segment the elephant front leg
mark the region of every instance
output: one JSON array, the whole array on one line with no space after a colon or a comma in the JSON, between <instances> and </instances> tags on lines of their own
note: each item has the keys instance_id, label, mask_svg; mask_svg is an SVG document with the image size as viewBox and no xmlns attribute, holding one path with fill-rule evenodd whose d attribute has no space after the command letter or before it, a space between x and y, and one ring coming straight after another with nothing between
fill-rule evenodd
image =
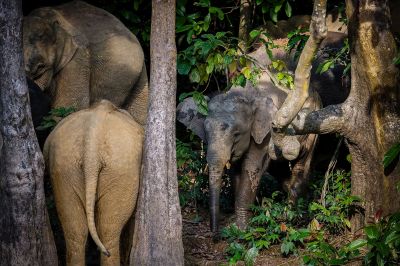
<instances>
[{"instance_id":1,"label":"elephant front leg","mask_svg":"<svg viewBox=\"0 0 400 266\"><path fill-rule=\"evenodd\" d=\"M238 189L235 196L235 206L236 222L237 226L241 229L245 229L248 223L251 214L250 211L250 207L254 202L259 185L260 180L263 173L269 165L270 160L267 154L267 152L263 145L258 145L253 142L250 146L249 150L244 159L242 165L241 175L238 184Z\"/></svg>"},{"instance_id":2,"label":"elephant front leg","mask_svg":"<svg viewBox=\"0 0 400 266\"><path fill-rule=\"evenodd\" d=\"M56 75L54 89L50 93L52 100L52 108L67 107L74 107L77 111L89 107L90 99L90 75L89 56L86 50L82 49L78 49L73 59Z\"/></svg>"},{"instance_id":3,"label":"elephant front leg","mask_svg":"<svg viewBox=\"0 0 400 266\"><path fill-rule=\"evenodd\" d=\"M294 162L291 177L284 185L285 189L288 193L288 200L290 204L294 204L297 200L301 194L303 194L309 180L310 171L311 167L311 163L318 135L310 134L304 141L301 153L298 159Z\"/></svg>"}]
</instances>

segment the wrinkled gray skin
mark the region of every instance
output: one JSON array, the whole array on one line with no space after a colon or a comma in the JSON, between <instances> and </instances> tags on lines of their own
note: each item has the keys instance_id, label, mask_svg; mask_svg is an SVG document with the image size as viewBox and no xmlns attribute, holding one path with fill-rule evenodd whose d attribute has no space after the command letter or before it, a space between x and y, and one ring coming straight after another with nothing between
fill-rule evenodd
<instances>
[{"instance_id":1,"label":"wrinkled gray skin","mask_svg":"<svg viewBox=\"0 0 400 266\"><path fill-rule=\"evenodd\" d=\"M105 99L110 101L118 107L125 109L143 126L145 122L147 111L148 89L148 82L142 49L136 37L116 18L107 12L83 2L75 1L54 7L45 7L34 10L24 18L23 31L23 39L26 76L34 80L51 98L52 108L72 106L79 110L87 107L98 100Z\"/></svg>"},{"instance_id":2,"label":"wrinkled gray skin","mask_svg":"<svg viewBox=\"0 0 400 266\"><path fill-rule=\"evenodd\" d=\"M263 89L247 84L246 88L233 88L228 92L212 98L209 103L209 113L206 118L196 112L197 108L192 98L185 99L178 107L177 119L193 130L197 134L208 144L207 157L209 168L210 199L211 217L211 228L212 232L218 232L219 201L222 174L227 163L241 163L241 172L234 177L236 223L241 228L245 227L249 217L248 208L254 201L262 173L267 169L270 159L267 152L270 139L270 127L273 116L286 97L286 93L272 86ZM295 198L300 190L304 180L309 171L312 152L316 141L316 135L302 136L299 140L302 145L300 157L294 161L293 176L287 184L287 189L291 197ZM318 98L317 102L310 100L306 104L307 108L316 109L319 105Z\"/></svg>"},{"instance_id":3,"label":"wrinkled gray skin","mask_svg":"<svg viewBox=\"0 0 400 266\"><path fill-rule=\"evenodd\" d=\"M272 117L281 105L286 97L286 92L279 89L274 85L267 74L263 73L255 87L248 82L245 88L235 87L228 92L217 96L211 99L208 104L209 112L207 118L197 112L197 107L192 98L187 98L177 106L177 119L205 141L208 145L207 158L209 169L211 228L213 232L218 233L219 197L221 186L221 178L227 162L240 163L241 170L234 178L236 223L241 228L246 227L249 216L248 209L254 201L261 176L267 168L270 161L268 150ZM309 173L312 156L317 139L316 135L297 136L300 144L300 154L292 163L292 175L289 181L285 183L285 188L288 192L290 201L294 201L306 183ZM329 91L328 95L335 93L329 90L344 90L340 97L345 98L347 90L341 87L341 81L332 70L322 75L315 75L311 84L310 97L302 108L311 111L321 108L321 101L314 89L320 89L321 83L326 85L322 91ZM264 48L260 48L250 55L264 65L269 65ZM285 53L281 51L275 51L275 56L286 61ZM287 65L293 69L294 64L287 60ZM342 99L337 97L333 101L339 101ZM329 101L329 95L325 99Z\"/></svg>"}]
</instances>

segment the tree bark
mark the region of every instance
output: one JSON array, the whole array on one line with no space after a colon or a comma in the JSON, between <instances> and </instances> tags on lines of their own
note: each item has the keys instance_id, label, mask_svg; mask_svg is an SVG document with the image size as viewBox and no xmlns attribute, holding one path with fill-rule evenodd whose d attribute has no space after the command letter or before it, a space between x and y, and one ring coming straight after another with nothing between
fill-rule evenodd
<instances>
[{"instance_id":1,"label":"tree bark","mask_svg":"<svg viewBox=\"0 0 400 266\"><path fill-rule=\"evenodd\" d=\"M57 255L48 219L45 201L43 182L44 162L35 135L30 111L27 85L24 71L22 41L22 21L21 0L0 0L0 132L3 138L3 145L0 152L0 208L1 212L0 219L0 265L57 265Z\"/></svg>"},{"instance_id":2,"label":"tree bark","mask_svg":"<svg viewBox=\"0 0 400 266\"><path fill-rule=\"evenodd\" d=\"M176 167L175 129L176 83L176 56L175 33L175 0L152 0L152 15L150 49L151 57L149 110L148 115L143 160L143 169L139 197L132 251L130 261L131 265L183 265L182 222L178 194L178 189Z\"/></svg>"},{"instance_id":3,"label":"tree bark","mask_svg":"<svg viewBox=\"0 0 400 266\"><path fill-rule=\"evenodd\" d=\"M364 215L356 215L351 222L353 231L357 230L373 220L377 211L382 210L384 215L400 210L399 193L396 189L396 185L400 180L400 165L398 160L385 170L382 163L384 155L391 146L400 141L400 94L398 69L393 65L393 59L397 53L393 36L390 30L390 16L387 1L346 0L346 10L349 23L349 35L351 59L351 90L348 99L342 104L331 106L309 113L297 110L298 105L291 105L296 98L289 99L287 103L287 112L282 110L276 117L274 121L281 121L274 124L275 132L285 134L285 128L290 121L293 114L299 114L292 124L297 134L320 133L338 133L344 136L352 156L352 193L361 197L363 201L361 205L365 210Z\"/></svg>"},{"instance_id":4,"label":"tree bark","mask_svg":"<svg viewBox=\"0 0 400 266\"><path fill-rule=\"evenodd\" d=\"M239 44L238 43L240 49L244 52L246 52L249 33L249 29L251 25L251 15L252 9L251 11L252 4L252 0L240 0L240 17L238 34Z\"/></svg>"}]
</instances>

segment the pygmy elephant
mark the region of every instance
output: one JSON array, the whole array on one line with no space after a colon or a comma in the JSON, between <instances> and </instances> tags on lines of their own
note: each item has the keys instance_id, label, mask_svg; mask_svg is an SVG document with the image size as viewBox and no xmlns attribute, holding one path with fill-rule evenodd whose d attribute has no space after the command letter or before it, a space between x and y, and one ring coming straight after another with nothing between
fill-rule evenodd
<instances>
[{"instance_id":1,"label":"pygmy elephant","mask_svg":"<svg viewBox=\"0 0 400 266\"><path fill-rule=\"evenodd\" d=\"M188 98L178 105L177 119L191 129L207 143L207 160L209 167L210 204L211 214L211 230L218 234L219 198L221 186L221 180L225 166L230 162L241 162L241 172L234 177L236 223L241 228L246 227L249 216L248 208L254 201L261 176L268 166L270 161L268 153L268 148L272 118L286 97L286 93L274 86L268 86L261 88L253 87L249 82L244 89L236 87L224 94L217 95L209 101L207 118L197 112L197 107L192 98ZM288 185L288 192L293 194L297 193L304 180L308 175L312 153L317 139L316 135L299 136L302 147L302 154L294 162L292 177ZM319 97L311 98L306 102L305 107L314 110L320 107Z\"/></svg>"},{"instance_id":2,"label":"pygmy elephant","mask_svg":"<svg viewBox=\"0 0 400 266\"><path fill-rule=\"evenodd\" d=\"M25 68L27 75L37 83L51 98L52 108L63 107L74 107L78 110L89 107L93 103L102 99L107 99L120 108L126 109L141 125L145 125L148 97L148 82L143 51L137 39L117 18L105 11L80 1L74 1L55 7L45 7L34 10L24 18L23 29L23 37Z\"/></svg>"},{"instance_id":3,"label":"pygmy elephant","mask_svg":"<svg viewBox=\"0 0 400 266\"><path fill-rule=\"evenodd\" d=\"M58 214L65 237L67 253L67 265L85 265L85 248L89 230L92 238L101 251L101 265L120 265L120 239L123 228L132 215L135 207L138 191L144 133L143 127L136 122L125 110L117 109L110 101L103 100L89 109L82 110L70 115L59 123L49 136L45 143L44 152L45 161L51 180Z\"/></svg>"}]
</instances>

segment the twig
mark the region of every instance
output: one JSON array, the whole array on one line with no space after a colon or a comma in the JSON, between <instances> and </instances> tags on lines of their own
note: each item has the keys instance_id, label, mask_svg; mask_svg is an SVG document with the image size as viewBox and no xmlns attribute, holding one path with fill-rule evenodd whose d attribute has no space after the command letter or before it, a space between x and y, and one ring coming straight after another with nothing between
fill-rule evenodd
<instances>
[{"instance_id":1,"label":"twig","mask_svg":"<svg viewBox=\"0 0 400 266\"><path fill-rule=\"evenodd\" d=\"M321 194L321 200L320 198L321 204L325 207L326 207L326 203L325 199L328 187L329 179L331 176L331 174L336 165L340 147L343 141L343 137L340 137L340 138L337 145L333 155L328 166L326 173L325 172L324 183L323 188Z\"/></svg>"}]
</instances>

